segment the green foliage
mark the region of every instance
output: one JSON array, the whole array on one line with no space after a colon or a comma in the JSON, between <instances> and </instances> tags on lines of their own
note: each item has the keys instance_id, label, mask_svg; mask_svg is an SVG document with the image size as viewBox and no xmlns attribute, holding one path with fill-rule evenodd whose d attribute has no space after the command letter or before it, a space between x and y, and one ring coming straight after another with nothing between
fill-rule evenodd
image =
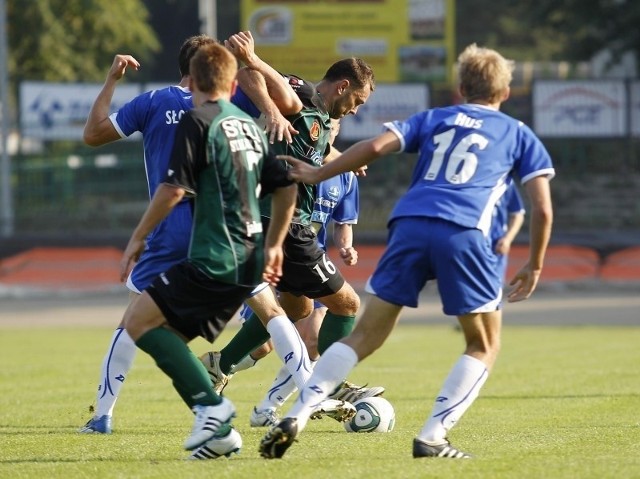
<instances>
[{"instance_id":1,"label":"green foliage","mask_svg":"<svg viewBox=\"0 0 640 479\"><path fill-rule=\"evenodd\" d=\"M115 53L133 53L139 61L151 60L153 53L158 51L160 46L157 37L148 23L149 13L141 0L8 0L7 5L10 55L9 64L10 75L14 81L27 80L66 81L102 81Z\"/></svg>"},{"instance_id":2,"label":"green foliage","mask_svg":"<svg viewBox=\"0 0 640 479\"><path fill-rule=\"evenodd\" d=\"M640 2L629 0L599 0L595 1L573 0L520 0L516 2L509 0L458 0L456 4L457 12L456 36L459 50L473 42L498 49L508 57L520 61L589 61L594 54L603 49L610 49L615 57L626 51L632 51L640 59Z\"/></svg>"},{"instance_id":3,"label":"green foliage","mask_svg":"<svg viewBox=\"0 0 640 479\"><path fill-rule=\"evenodd\" d=\"M273 354L252 369L236 374L225 393L237 405L236 427L243 436L244 446L240 455L211 462L186 462L181 445L193 421L168 381L146 354L140 352L118 403L112 436L81 436L74 431L89 418L87 407L93 400L99 365L111 331L90 326L89 316L86 327L3 328L0 337L2 394L0 398L1 422L0 477L96 478L109 477L146 478L158 477L297 478L374 477L403 478L604 478L635 477L640 466L637 448L640 438L637 410L640 387L636 365L640 362L640 330L636 327L505 327L502 355L482 394L451 434L452 443L477 455L472 461L411 459L411 441L421 427L444 377L460 353L463 342L461 334L449 326L401 324L380 350L357 367L350 380L386 387L385 397L395 406L398 421L394 431L387 434L349 434L330 418L311 422L283 460L266 461L258 456L257 445L265 430L248 427L248 414L272 380L278 362ZM196 352L203 352L210 346L199 339L191 345ZM216 349L227 343L233 331L226 331L216 344Z\"/></svg>"}]
</instances>

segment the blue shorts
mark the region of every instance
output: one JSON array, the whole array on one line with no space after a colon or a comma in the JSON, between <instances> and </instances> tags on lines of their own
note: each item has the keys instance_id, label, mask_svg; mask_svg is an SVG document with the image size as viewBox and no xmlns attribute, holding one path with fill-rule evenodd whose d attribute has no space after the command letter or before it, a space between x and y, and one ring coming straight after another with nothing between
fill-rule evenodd
<instances>
[{"instance_id":1,"label":"blue shorts","mask_svg":"<svg viewBox=\"0 0 640 479\"><path fill-rule=\"evenodd\" d=\"M445 220L423 217L404 217L393 220L389 227L389 237L386 249L367 285L367 291L390 303L404 306L417 307L420 293L429 280L437 279L444 314L457 316L469 313L494 311L499 308L502 296L502 279L497 267L497 258L491 249L490 243L480 230L467 228Z\"/></svg>"},{"instance_id":2,"label":"blue shorts","mask_svg":"<svg viewBox=\"0 0 640 479\"><path fill-rule=\"evenodd\" d=\"M192 227L192 210L190 202L186 201L177 205L165 219L153 231L147 239L145 248L138 261L134 267L127 281L127 286L132 292L140 293L149 286L158 275L168 270L174 265L186 259L188 252Z\"/></svg>"}]
</instances>

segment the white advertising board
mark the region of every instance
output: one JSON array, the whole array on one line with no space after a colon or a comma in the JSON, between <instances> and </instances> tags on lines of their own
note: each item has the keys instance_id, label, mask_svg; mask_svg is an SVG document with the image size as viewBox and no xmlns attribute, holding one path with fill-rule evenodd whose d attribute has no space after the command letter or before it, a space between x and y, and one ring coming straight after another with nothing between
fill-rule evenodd
<instances>
[{"instance_id":1,"label":"white advertising board","mask_svg":"<svg viewBox=\"0 0 640 479\"><path fill-rule=\"evenodd\" d=\"M366 103L358 109L356 116L350 115L341 120L341 127L339 136L340 140L359 140L375 136L380 133L385 122L405 119L412 115L428 108L429 104L429 91L427 85L417 84L399 84L395 85L387 84L378 84Z\"/></svg>"},{"instance_id":2,"label":"white advertising board","mask_svg":"<svg viewBox=\"0 0 640 479\"><path fill-rule=\"evenodd\" d=\"M624 82L620 81L535 81L533 89L533 104L534 130L540 137L619 137L627 134L627 94Z\"/></svg>"},{"instance_id":3,"label":"white advertising board","mask_svg":"<svg viewBox=\"0 0 640 479\"><path fill-rule=\"evenodd\" d=\"M27 81L20 84L20 119L22 136L47 140L81 140L84 126L93 102L102 88L102 84L89 84L34 82ZM115 112L122 106L140 93L140 86L136 84L121 84L116 88L109 112Z\"/></svg>"}]
</instances>

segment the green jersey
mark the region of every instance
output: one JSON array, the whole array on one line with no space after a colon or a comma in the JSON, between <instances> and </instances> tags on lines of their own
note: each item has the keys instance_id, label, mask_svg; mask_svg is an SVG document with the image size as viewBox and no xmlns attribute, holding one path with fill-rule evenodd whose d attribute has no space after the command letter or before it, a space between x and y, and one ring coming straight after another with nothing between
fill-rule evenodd
<instances>
[{"instance_id":1,"label":"green jersey","mask_svg":"<svg viewBox=\"0 0 640 479\"><path fill-rule=\"evenodd\" d=\"M318 167L322 165L324 159L330 148L329 142L330 138L331 125L328 113L312 104L305 101L305 107L297 114L287 118L299 133L293 136L293 140L290 145L285 141L276 143L273 149L278 154L284 154L292 156L307 163ZM299 183L296 207L292 222L304 225L310 225L312 212L313 212L316 193L315 185ZM263 205L263 215L269 216L268 205Z\"/></svg>"},{"instance_id":2,"label":"green jersey","mask_svg":"<svg viewBox=\"0 0 640 479\"><path fill-rule=\"evenodd\" d=\"M249 116L227 101L219 100L215 102L209 102L184 114L178 126L176 141L172 155L167 183L181 187L194 197L193 225L188 258L199 269L218 281L242 285L255 285L260 282L264 266L264 236L260 217L259 200L261 195L272 192L276 188L291 184L286 175L286 168L283 162L268 154L268 142L264 133Z\"/></svg>"}]
</instances>

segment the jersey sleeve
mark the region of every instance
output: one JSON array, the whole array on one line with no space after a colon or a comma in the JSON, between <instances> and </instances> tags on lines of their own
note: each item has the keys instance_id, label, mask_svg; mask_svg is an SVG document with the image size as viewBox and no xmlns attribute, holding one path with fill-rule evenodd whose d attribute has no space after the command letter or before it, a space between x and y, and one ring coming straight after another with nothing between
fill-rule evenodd
<instances>
[{"instance_id":1,"label":"jersey sleeve","mask_svg":"<svg viewBox=\"0 0 640 479\"><path fill-rule=\"evenodd\" d=\"M286 162L278 159L275 156L271 151L265 157L262 166L261 177L260 181L261 185L261 199L274 192L277 188L286 187L294 183L293 181L289 179L287 174L288 166Z\"/></svg>"},{"instance_id":2,"label":"jersey sleeve","mask_svg":"<svg viewBox=\"0 0 640 479\"><path fill-rule=\"evenodd\" d=\"M190 197L197 195L197 179L201 170L205 168L206 155L205 152L208 127L195 119L191 112L187 112L180 121L177 128L174 144L169 164L169 168L165 182L184 189Z\"/></svg>"},{"instance_id":3,"label":"jersey sleeve","mask_svg":"<svg viewBox=\"0 0 640 479\"><path fill-rule=\"evenodd\" d=\"M149 117L148 113L151 105L152 92L146 92L136 97L121 107L116 113L111 115L110 119L113 125L121 137L127 137L136 132L145 130L146 123Z\"/></svg>"},{"instance_id":4,"label":"jersey sleeve","mask_svg":"<svg viewBox=\"0 0 640 479\"><path fill-rule=\"evenodd\" d=\"M231 97L231 103L232 103L239 108L249 115L254 118L258 118L261 116L261 112L257 107L252 101L240 87L238 87L235 94Z\"/></svg>"},{"instance_id":5,"label":"jersey sleeve","mask_svg":"<svg viewBox=\"0 0 640 479\"><path fill-rule=\"evenodd\" d=\"M550 179L555 176L555 171L550 156L542 143L528 127L521 123L520 126L520 140L517 160L514 166L518 176L523 184L533 178L540 176L546 176Z\"/></svg>"},{"instance_id":6,"label":"jersey sleeve","mask_svg":"<svg viewBox=\"0 0 640 479\"><path fill-rule=\"evenodd\" d=\"M341 200L334 209L332 215L332 220L337 223L346 224L357 224L359 213L359 188L356 176L352 173L349 174L350 180L349 187Z\"/></svg>"},{"instance_id":7,"label":"jersey sleeve","mask_svg":"<svg viewBox=\"0 0 640 479\"><path fill-rule=\"evenodd\" d=\"M400 152L414 153L419 152L421 136L420 134L423 124L427 118L429 111L428 110L416 114L403 121L395 121L386 123L382 126L387 130L392 132L399 138L401 145Z\"/></svg>"}]
</instances>

